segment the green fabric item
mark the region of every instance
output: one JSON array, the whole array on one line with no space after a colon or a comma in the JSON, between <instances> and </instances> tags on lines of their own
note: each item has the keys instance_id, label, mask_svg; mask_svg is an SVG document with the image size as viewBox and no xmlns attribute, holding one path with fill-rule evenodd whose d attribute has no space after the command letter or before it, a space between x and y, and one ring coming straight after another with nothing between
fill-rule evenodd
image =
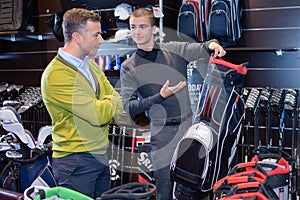
<instances>
[{"instance_id":1,"label":"green fabric item","mask_svg":"<svg viewBox=\"0 0 300 200\"><path fill-rule=\"evenodd\" d=\"M50 188L46 190L45 191L45 198L49 198L57 196L58 197L61 199L68 200L93 200L93 199L83 194L65 187L58 186L56 187ZM40 197L40 195L39 195L33 200L42 200Z\"/></svg>"}]
</instances>

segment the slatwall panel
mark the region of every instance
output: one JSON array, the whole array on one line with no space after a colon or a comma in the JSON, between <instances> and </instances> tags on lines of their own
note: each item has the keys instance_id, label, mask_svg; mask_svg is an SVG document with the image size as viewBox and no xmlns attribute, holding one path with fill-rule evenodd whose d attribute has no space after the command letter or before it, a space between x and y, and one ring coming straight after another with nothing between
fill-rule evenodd
<instances>
[{"instance_id":1,"label":"slatwall panel","mask_svg":"<svg viewBox=\"0 0 300 200\"><path fill-rule=\"evenodd\" d=\"M300 0L291 0L287 1L277 0L245 0L243 3L243 17L242 24L243 30L242 37L239 39L237 47L227 49L228 53L226 57L227 60L238 63L246 61L250 63L249 70L245 84L247 86L259 87L259 86L296 88L300 88L300 81L297 80L300 75L300 64L299 60L300 56Z\"/></svg>"}]
</instances>

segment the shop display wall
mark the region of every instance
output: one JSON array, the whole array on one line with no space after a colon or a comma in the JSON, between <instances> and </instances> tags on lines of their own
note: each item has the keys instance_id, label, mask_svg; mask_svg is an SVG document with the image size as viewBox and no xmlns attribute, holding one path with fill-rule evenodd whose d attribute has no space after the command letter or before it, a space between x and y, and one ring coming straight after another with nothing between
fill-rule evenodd
<instances>
[{"instance_id":1,"label":"shop display wall","mask_svg":"<svg viewBox=\"0 0 300 200\"><path fill-rule=\"evenodd\" d=\"M279 115L273 111L270 98L267 104L267 109L262 109L260 103L256 102L257 112L250 108L246 108L246 117L239 147L237 158L237 163L251 158L253 149L261 145L279 147L291 154L297 162L296 169L300 171L299 154L300 139L299 132L299 114L300 64L299 60L300 56L300 7L299 0L284 1L280 0L243 0L242 27L243 27L242 36L238 41L236 47L226 48L227 54L224 58L233 63L250 62L248 73L245 82L246 90L250 92L254 88L259 90L259 96L265 88L271 91L279 89L283 91L281 104L284 105L284 100L289 90L296 90L296 104L292 111L287 112L284 108ZM35 31L29 34L22 32L0 32L0 83L5 82L27 86L39 87L41 74L46 66L57 53L57 48L64 44L57 41L44 21L53 13L62 11L62 3L72 2L65 0L53 0L49 1L37 0L38 15L34 18ZM37 130L42 125L50 123L50 119L44 107L34 107L24 114L23 120L28 128ZM114 137L116 147L120 145L119 157L126 148L131 152L132 127L123 124L119 126L112 125L121 135L110 133L111 141ZM182 1L164 0L164 25L176 30L178 10ZM138 5L150 3L157 3L157 1L106 1L101 1L100 7L104 9L112 8L123 2ZM109 31L104 35L106 39L112 36L117 29L112 10L102 13L104 18L111 18ZM114 83L118 81L119 73L115 70L109 70L105 72ZM116 184L120 184L132 179L128 179L118 180ZM133 166L127 162L123 167ZM126 132L122 132L122 126L126 128ZM245 102L249 96L245 94ZM284 111L284 118L281 117ZM298 182L300 173L298 172Z\"/></svg>"}]
</instances>

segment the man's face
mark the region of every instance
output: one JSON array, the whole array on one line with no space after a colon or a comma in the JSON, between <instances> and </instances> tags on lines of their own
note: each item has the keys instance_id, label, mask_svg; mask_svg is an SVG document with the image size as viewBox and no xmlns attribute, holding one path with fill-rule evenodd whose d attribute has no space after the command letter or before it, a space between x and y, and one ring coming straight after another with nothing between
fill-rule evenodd
<instances>
[{"instance_id":1,"label":"man's face","mask_svg":"<svg viewBox=\"0 0 300 200\"><path fill-rule=\"evenodd\" d=\"M82 50L84 54L93 56L96 55L98 49L100 45L104 41L101 35L100 29L101 31L100 23L98 22L87 21L85 33L83 34L84 42L81 43L81 50Z\"/></svg>"},{"instance_id":2,"label":"man's face","mask_svg":"<svg viewBox=\"0 0 300 200\"><path fill-rule=\"evenodd\" d=\"M155 26L151 26L150 20L146 17L131 17L129 21L130 25L132 39L135 41L138 46L147 46L147 44L151 44L151 43L154 39L154 38L153 34L155 30Z\"/></svg>"}]
</instances>

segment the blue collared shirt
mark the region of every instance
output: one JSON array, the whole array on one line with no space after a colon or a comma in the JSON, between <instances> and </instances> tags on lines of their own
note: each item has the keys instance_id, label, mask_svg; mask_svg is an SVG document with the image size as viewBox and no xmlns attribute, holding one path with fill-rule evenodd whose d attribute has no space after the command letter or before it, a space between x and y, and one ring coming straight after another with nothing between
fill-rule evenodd
<instances>
[{"instance_id":1,"label":"blue collared shirt","mask_svg":"<svg viewBox=\"0 0 300 200\"><path fill-rule=\"evenodd\" d=\"M93 87L94 89L95 92L96 90L95 83L92 75L90 71L89 64L88 65L89 59L89 57L87 56L82 60L64 51L63 48L59 48L58 50L58 54L65 60L80 71L81 72L82 72L89 81Z\"/></svg>"}]
</instances>

